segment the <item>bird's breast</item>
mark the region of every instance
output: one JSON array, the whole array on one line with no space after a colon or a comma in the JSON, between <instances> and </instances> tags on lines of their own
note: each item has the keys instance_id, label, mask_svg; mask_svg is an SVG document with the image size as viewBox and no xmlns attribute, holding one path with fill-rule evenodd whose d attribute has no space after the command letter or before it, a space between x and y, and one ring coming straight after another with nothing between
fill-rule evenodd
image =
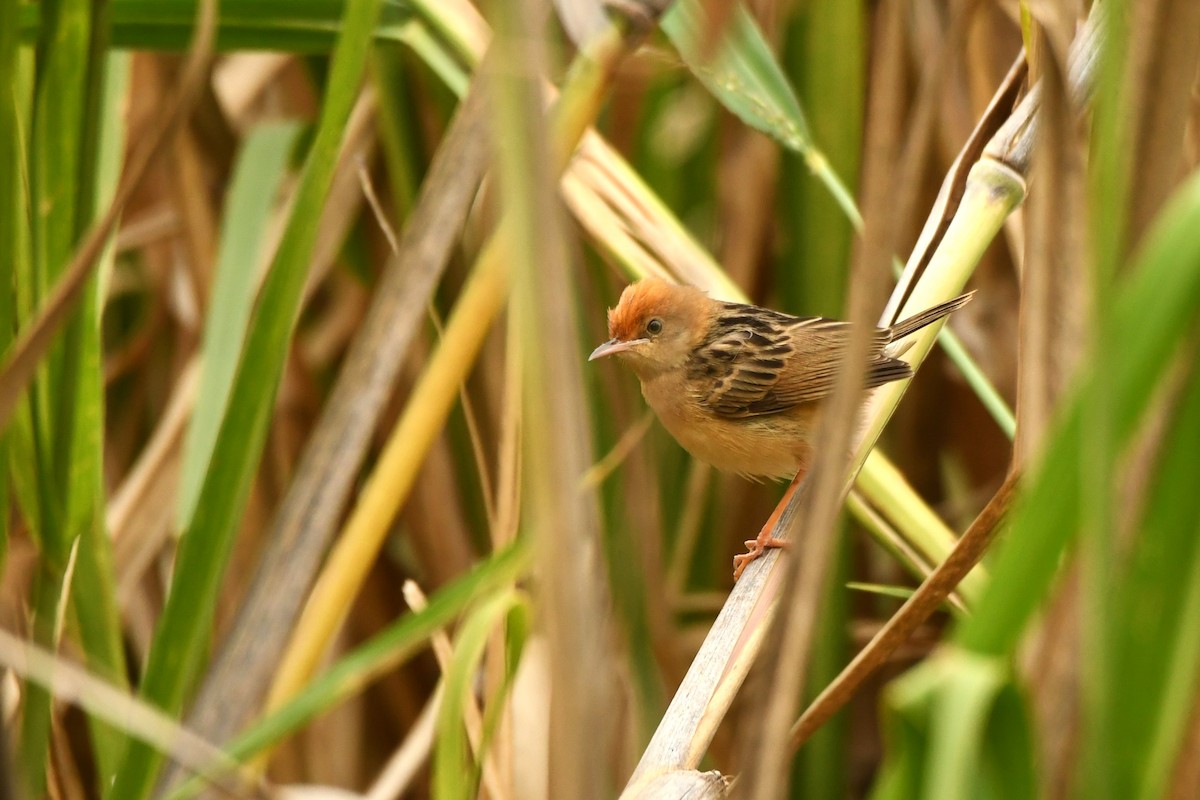
<instances>
[{"instance_id":1,"label":"bird's breast","mask_svg":"<svg viewBox=\"0 0 1200 800\"><path fill-rule=\"evenodd\" d=\"M666 429L694 457L719 469L752 477L791 478L798 470L806 469L811 460L811 436L814 408L799 407L788 413L741 418L718 416L700 402L703 392L683 376L668 374L641 380L643 395Z\"/></svg>"}]
</instances>

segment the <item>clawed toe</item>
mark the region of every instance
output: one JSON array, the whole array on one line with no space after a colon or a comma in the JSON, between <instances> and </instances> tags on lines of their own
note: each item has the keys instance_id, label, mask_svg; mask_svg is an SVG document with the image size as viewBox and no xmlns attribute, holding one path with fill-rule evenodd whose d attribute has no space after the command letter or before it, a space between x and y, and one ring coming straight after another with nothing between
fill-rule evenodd
<instances>
[{"instance_id":1,"label":"clawed toe","mask_svg":"<svg viewBox=\"0 0 1200 800\"><path fill-rule=\"evenodd\" d=\"M791 545L788 541L774 537L763 537L744 541L747 552L734 557L734 570L733 577L736 582L748 565L759 558L767 548L787 548Z\"/></svg>"},{"instance_id":2,"label":"clawed toe","mask_svg":"<svg viewBox=\"0 0 1200 800\"><path fill-rule=\"evenodd\" d=\"M762 549L752 549L748 552L734 557L734 570L733 577L735 582L740 578L742 573L746 567L761 555Z\"/></svg>"}]
</instances>

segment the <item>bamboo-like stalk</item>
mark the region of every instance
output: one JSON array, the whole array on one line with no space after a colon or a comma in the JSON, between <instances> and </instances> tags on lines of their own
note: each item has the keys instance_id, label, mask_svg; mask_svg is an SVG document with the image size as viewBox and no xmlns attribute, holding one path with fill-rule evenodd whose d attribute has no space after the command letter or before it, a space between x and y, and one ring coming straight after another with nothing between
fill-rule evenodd
<instances>
[{"instance_id":1,"label":"bamboo-like stalk","mask_svg":"<svg viewBox=\"0 0 1200 800\"><path fill-rule=\"evenodd\" d=\"M634 772L622 797L641 797L646 782L666 771L695 768L764 641L774 611L783 570L778 569L779 551L771 551L749 567L729 597ZM1025 180L1037 122L1038 94L1035 87L988 142L984 156L969 168L960 202L950 210L947 225L939 207L931 217L884 314L883 324L951 297L958 293L1009 213L1025 198ZM888 384L872 394L864 410L865 423L854 450L850 475L858 472L907 387L907 382ZM1090 96L1099 28L1095 13L1073 47L1071 83L1081 100ZM904 358L917 367L933 345L937 325L918 333ZM777 536L788 531L805 492L797 491L774 527ZM953 170L939 198L946 203L954 194Z\"/></svg>"}]
</instances>

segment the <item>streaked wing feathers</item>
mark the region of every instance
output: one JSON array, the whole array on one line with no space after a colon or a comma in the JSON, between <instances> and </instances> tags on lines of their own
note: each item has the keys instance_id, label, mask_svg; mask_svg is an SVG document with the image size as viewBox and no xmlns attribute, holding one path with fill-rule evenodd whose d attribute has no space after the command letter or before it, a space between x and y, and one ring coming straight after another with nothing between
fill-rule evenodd
<instances>
[{"instance_id":1,"label":"streaked wing feathers","mask_svg":"<svg viewBox=\"0 0 1200 800\"><path fill-rule=\"evenodd\" d=\"M720 416L740 418L781 413L802 404L822 399L832 392L848 341L849 324L819 317L795 317L777 312L726 302L711 331L688 365L692 387L704 387L698 402ZM866 383L868 388L910 376L911 370L905 362L882 355L886 334L880 330L873 345Z\"/></svg>"}]
</instances>

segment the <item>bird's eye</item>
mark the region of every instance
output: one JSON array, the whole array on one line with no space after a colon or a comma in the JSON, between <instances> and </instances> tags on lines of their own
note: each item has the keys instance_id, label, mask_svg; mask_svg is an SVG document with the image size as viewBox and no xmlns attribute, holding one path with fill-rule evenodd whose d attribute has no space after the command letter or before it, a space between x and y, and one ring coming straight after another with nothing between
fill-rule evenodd
<instances>
[{"instance_id":1,"label":"bird's eye","mask_svg":"<svg viewBox=\"0 0 1200 800\"><path fill-rule=\"evenodd\" d=\"M662 320L655 318L648 321L646 325L646 330L652 334L660 334L663 328Z\"/></svg>"}]
</instances>

